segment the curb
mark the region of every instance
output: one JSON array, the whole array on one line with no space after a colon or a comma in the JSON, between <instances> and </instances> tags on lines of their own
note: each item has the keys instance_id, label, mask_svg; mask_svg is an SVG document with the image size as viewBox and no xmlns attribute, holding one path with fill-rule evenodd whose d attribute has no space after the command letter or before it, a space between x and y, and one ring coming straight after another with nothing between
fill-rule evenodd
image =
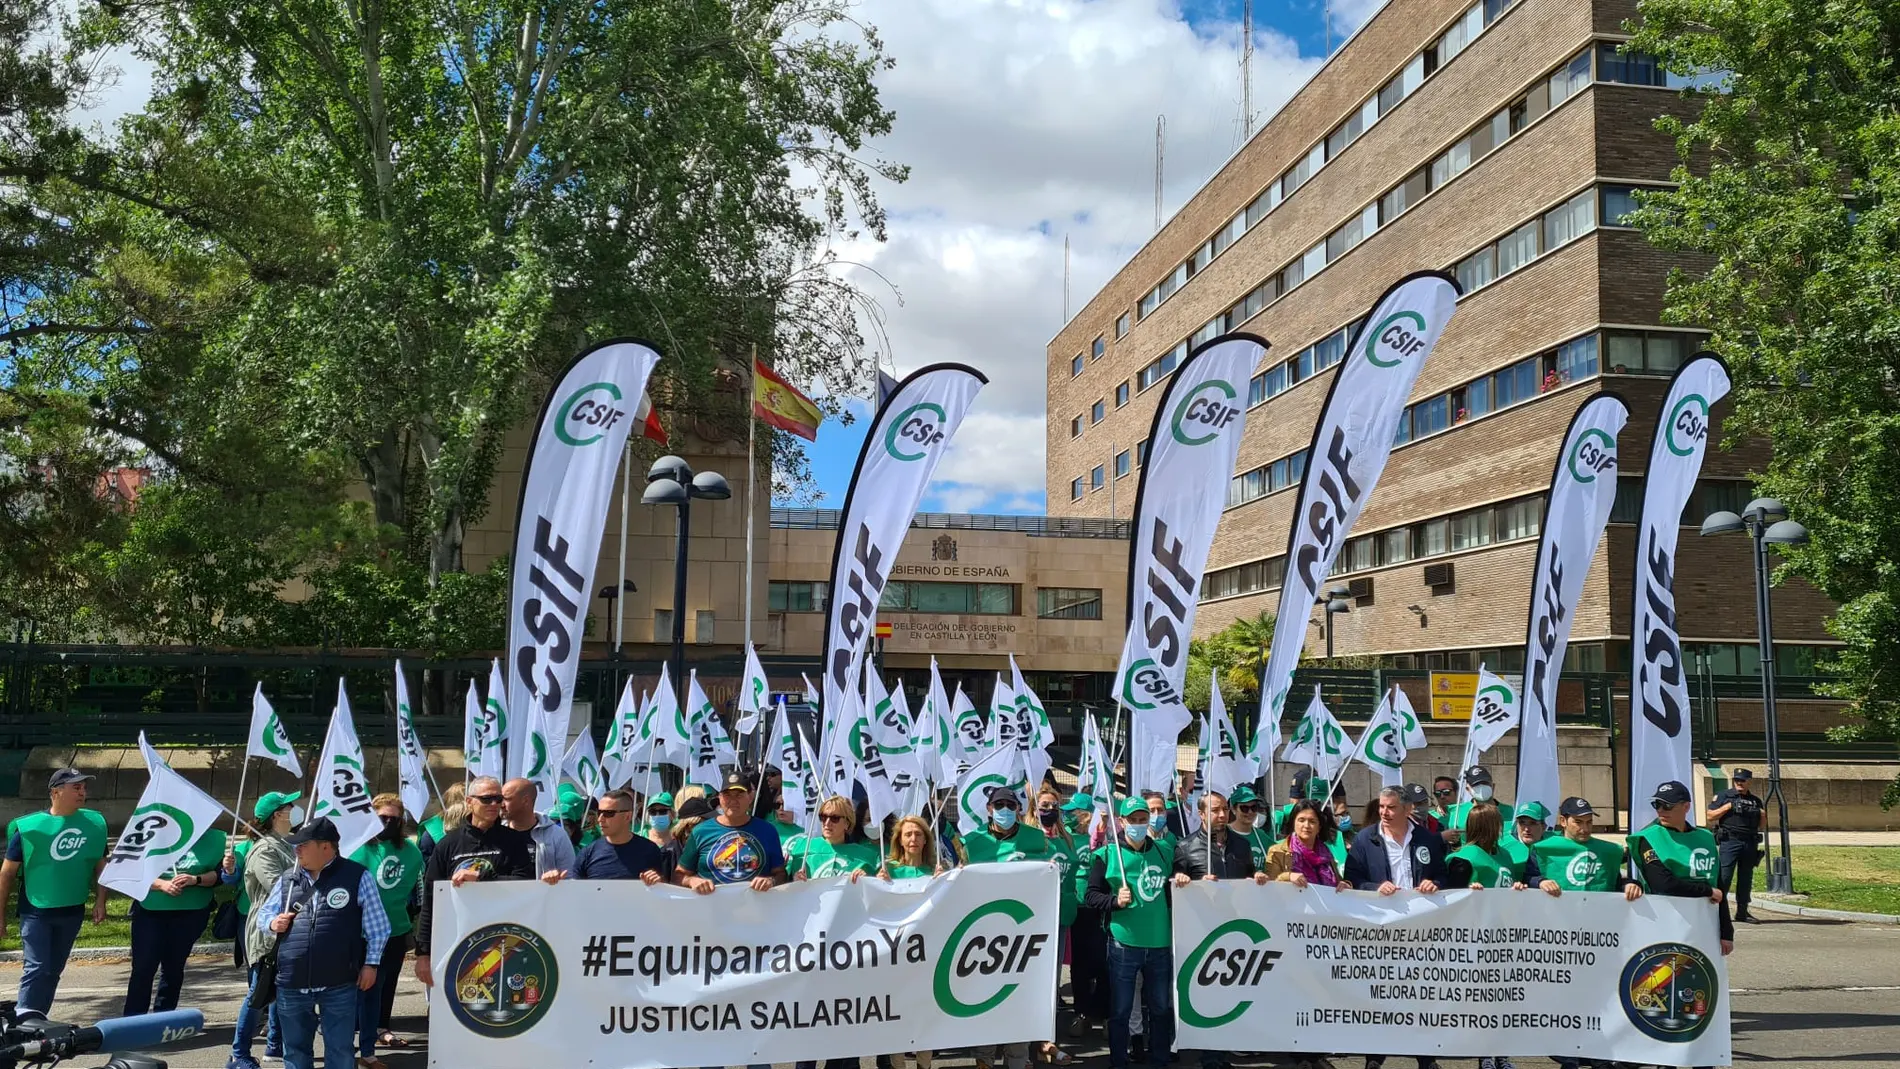
<instances>
[{"instance_id":1,"label":"curb","mask_svg":"<svg viewBox=\"0 0 1900 1069\"><path fill-rule=\"evenodd\" d=\"M131 948L127 946L108 947L74 948L69 957L73 961L127 959L131 958ZM193 948L191 957L230 956L233 950L231 941L198 942ZM21 963L24 959L23 950L0 951L0 964Z\"/></svg>"},{"instance_id":2,"label":"curb","mask_svg":"<svg viewBox=\"0 0 1900 1069\"><path fill-rule=\"evenodd\" d=\"M1900 925L1900 915L1894 915L1834 910L1803 906L1775 900L1757 898L1750 902L1751 908L1762 909L1779 914L1830 920L1895 925Z\"/></svg>"}]
</instances>

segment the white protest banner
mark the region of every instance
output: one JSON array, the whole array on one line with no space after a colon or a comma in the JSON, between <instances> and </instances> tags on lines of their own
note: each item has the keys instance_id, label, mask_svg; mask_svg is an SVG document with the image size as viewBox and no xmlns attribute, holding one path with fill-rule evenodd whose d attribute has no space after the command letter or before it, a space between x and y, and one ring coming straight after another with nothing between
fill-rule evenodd
<instances>
[{"instance_id":1,"label":"white protest banner","mask_svg":"<svg viewBox=\"0 0 1900 1069\"><path fill-rule=\"evenodd\" d=\"M1632 685L1630 807L1631 832L1639 830L1655 818L1647 799L1659 784L1669 781L1693 784L1688 696L1673 590L1677 544L1681 518L1702 466L1710 430L1710 408L1726 395L1731 384L1724 361L1712 354L1702 352L1680 367L1673 378L1658 419L1644 479L1644 498L1636 546L1632 648L1634 669Z\"/></svg>"},{"instance_id":2,"label":"white protest banner","mask_svg":"<svg viewBox=\"0 0 1900 1069\"><path fill-rule=\"evenodd\" d=\"M339 852L346 856L381 834L382 825L371 803L373 796L343 679L339 677L336 703L319 760L314 770L312 817L326 817L332 820L340 835Z\"/></svg>"},{"instance_id":3,"label":"white protest banner","mask_svg":"<svg viewBox=\"0 0 1900 1069\"><path fill-rule=\"evenodd\" d=\"M1029 1042L1052 1036L1059 955L1057 867L1047 861L963 867L930 880L900 881L825 879L802 882L763 895L738 886L700 897L683 889L628 881L565 881L552 888L527 882L436 885L432 956L440 982L429 990L429 1061L436 1066L609 1066L623 1069L746 1064L856 1057L863 1052L947 1049L974 1042Z\"/></svg>"},{"instance_id":4,"label":"white protest banner","mask_svg":"<svg viewBox=\"0 0 1900 1069\"><path fill-rule=\"evenodd\" d=\"M1305 641L1307 625L1317 594L1383 471L1396 437L1399 421L1421 370L1457 307L1458 283L1442 272L1428 271L1406 276L1386 291L1354 333L1328 391L1307 456L1306 471L1293 512L1281 601L1260 694L1262 719L1281 717Z\"/></svg>"},{"instance_id":5,"label":"white protest banner","mask_svg":"<svg viewBox=\"0 0 1900 1069\"><path fill-rule=\"evenodd\" d=\"M405 810L413 820L420 822L427 808L430 795L426 758L416 733L406 678L399 659L395 666L395 686L399 759L399 792Z\"/></svg>"},{"instance_id":6,"label":"white protest banner","mask_svg":"<svg viewBox=\"0 0 1900 1069\"><path fill-rule=\"evenodd\" d=\"M140 902L153 892L152 884L196 844L226 810L223 805L170 768L140 732L139 745L150 777L137 805L107 855L98 882Z\"/></svg>"},{"instance_id":7,"label":"white protest banner","mask_svg":"<svg viewBox=\"0 0 1900 1069\"><path fill-rule=\"evenodd\" d=\"M301 779L302 771L298 760L281 721L265 696L260 682L256 687L253 700L253 710L246 750L246 758L257 757L271 761L290 774Z\"/></svg>"},{"instance_id":8,"label":"white protest banner","mask_svg":"<svg viewBox=\"0 0 1900 1069\"><path fill-rule=\"evenodd\" d=\"M844 503L832 567L823 661L823 708L839 709L874 628L878 604L906 533L932 475L977 394L989 380L979 372L961 364L935 364L909 375L879 407L862 447ZM825 739L823 757L829 766L841 739Z\"/></svg>"},{"instance_id":9,"label":"white protest banner","mask_svg":"<svg viewBox=\"0 0 1900 1069\"><path fill-rule=\"evenodd\" d=\"M1130 711L1132 736L1173 746L1191 718L1183 696L1188 649L1208 555L1226 498L1246 420L1246 386L1268 345L1252 335L1232 334L1212 339L1193 350L1175 370L1155 410L1135 505L1130 547L1126 636L1111 694ZM1149 786L1137 778L1132 789Z\"/></svg>"},{"instance_id":10,"label":"white protest banner","mask_svg":"<svg viewBox=\"0 0 1900 1069\"><path fill-rule=\"evenodd\" d=\"M588 609L594 596L593 579L611 494L629 433L640 423L634 416L660 354L645 342L615 338L582 351L563 371L543 406L525 466L512 557L508 625L506 710L514 717L507 734L509 773L535 780L543 800L554 799Z\"/></svg>"},{"instance_id":11,"label":"white protest banner","mask_svg":"<svg viewBox=\"0 0 1900 1069\"><path fill-rule=\"evenodd\" d=\"M1172 915L1179 1048L1216 1050L1282 1050L1450 1058L1517 1056L1581 1058L1668 1066L1727 1065L1731 1062L1728 979L1717 930L1717 906L1705 900L1647 896L1633 903L1614 893L1567 892L1557 899L1536 891L1459 891L1429 896L1405 892L1393 897L1218 880L1175 890Z\"/></svg>"},{"instance_id":12,"label":"white protest banner","mask_svg":"<svg viewBox=\"0 0 1900 1069\"><path fill-rule=\"evenodd\" d=\"M1516 795L1518 805L1536 801L1555 815L1561 800L1555 720L1559 677L1578 602L1612 508L1618 481L1618 437L1629 415L1622 397L1606 392L1591 398L1576 411L1555 462L1541 527L1541 541L1532 579L1524 679L1519 698L1519 738Z\"/></svg>"}]
</instances>

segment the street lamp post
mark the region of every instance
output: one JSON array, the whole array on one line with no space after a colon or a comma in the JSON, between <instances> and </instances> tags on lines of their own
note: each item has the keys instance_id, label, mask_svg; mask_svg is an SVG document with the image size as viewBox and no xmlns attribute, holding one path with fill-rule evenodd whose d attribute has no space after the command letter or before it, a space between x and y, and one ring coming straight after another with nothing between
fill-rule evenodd
<instances>
[{"instance_id":1,"label":"street lamp post","mask_svg":"<svg viewBox=\"0 0 1900 1069\"><path fill-rule=\"evenodd\" d=\"M1772 627L1772 613L1766 550L1767 545L1802 545L1808 541L1808 531L1800 524L1787 518L1786 508L1776 499L1762 498L1750 501L1741 515L1721 510L1706 517L1700 529L1703 536L1745 531L1751 539L1755 576L1758 648L1763 707L1766 757L1769 765L1769 798L1776 802L1779 856L1770 857L1766 881L1769 893L1793 894L1790 835L1787 802L1780 783L1781 770Z\"/></svg>"},{"instance_id":2,"label":"street lamp post","mask_svg":"<svg viewBox=\"0 0 1900 1069\"><path fill-rule=\"evenodd\" d=\"M1347 586L1335 584L1322 593L1315 603L1324 607L1323 625L1326 644L1326 655L1329 660L1334 656L1334 624L1333 619L1336 615L1349 612L1351 607L1347 599L1351 592Z\"/></svg>"},{"instance_id":3,"label":"street lamp post","mask_svg":"<svg viewBox=\"0 0 1900 1069\"><path fill-rule=\"evenodd\" d=\"M688 548L690 529L690 508L692 499L723 500L730 498L731 490L724 476L715 472L695 473L681 457L669 455L656 460L648 474L648 484L642 496L642 505L669 505L677 507L677 529L670 661L679 703L683 708L687 699L687 682L685 666L685 625Z\"/></svg>"}]
</instances>

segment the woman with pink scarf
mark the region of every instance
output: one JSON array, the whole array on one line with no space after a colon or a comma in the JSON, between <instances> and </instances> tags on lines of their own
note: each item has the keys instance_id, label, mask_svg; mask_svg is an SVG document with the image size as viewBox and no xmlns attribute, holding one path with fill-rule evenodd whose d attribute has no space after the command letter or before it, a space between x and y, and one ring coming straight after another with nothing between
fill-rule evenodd
<instances>
[{"instance_id":1,"label":"woman with pink scarf","mask_svg":"<svg viewBox=\"0 0 1900 1069\"><path fill-rule=\"evenodd\" d=\"M1338 865L1327 844L1336 836L1336 827L1330 810L1316 800L1307 799L1294 804L1288 818L1291 833L1288 838L1271 846L1266 855L1265 874L1271 879L1292 883L1301 889L1313 884L1338 889L1349 889L1351 885L1341 878Z\"/></svg>"}]
</instances>

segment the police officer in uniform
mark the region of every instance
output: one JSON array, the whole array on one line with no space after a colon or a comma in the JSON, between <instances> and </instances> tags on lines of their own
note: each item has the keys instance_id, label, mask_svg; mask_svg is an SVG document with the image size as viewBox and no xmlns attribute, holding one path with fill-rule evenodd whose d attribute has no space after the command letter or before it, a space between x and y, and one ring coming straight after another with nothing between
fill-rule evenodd
<instances>
[{"instance_id":1,"label":"police officer in uniform","mask_svg":"<svg viewBox=\"0 0 1900 1069\"><path fill-rule=\"evenodd\" d=\"M1759 858L1760 831L1763 814L1763 801L1751 792L1752 770L1740 767L1733 775L1732 786L1716 796L1706 816L1713 826L1718 845L1719 885L1723 892L1732 896L1735 906L1733 920L1739 922L1759 923L1749 912L1754 870Z\"/></svg>"},{"instance_id":2,"label":"police officer in uniform","mask_svg":"<svg viewBox=\"0 0 1900 1069\"><path fill-rule=\"evenodd\" d=\"M278 880L260 912L259 923L283 938L278 945L278 1008L283 1037L285 1069L314 1069L316 1034L322 1029L325 1069L349 1069L354 1063L359 994L377 988L378 967L390 936L390 924L374 877L366 867L339 855L340 833L329 817L309 819L289 840L298 862Z\"/></svg>"}]
</instances>

